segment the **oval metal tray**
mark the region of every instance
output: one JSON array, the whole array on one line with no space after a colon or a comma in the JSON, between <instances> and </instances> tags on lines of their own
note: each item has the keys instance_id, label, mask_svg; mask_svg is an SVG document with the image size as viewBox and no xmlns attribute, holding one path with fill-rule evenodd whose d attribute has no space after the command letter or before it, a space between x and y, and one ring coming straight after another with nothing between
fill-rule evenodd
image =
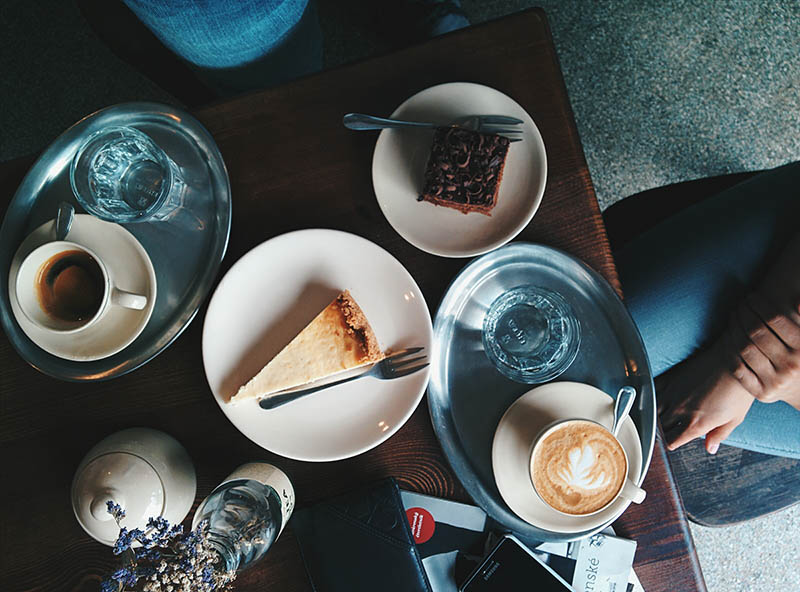
<instances>
[{"instance_id":1,"label":"oval metal tray","mask_svg":"<svg viewBox=\"0 0 800 592\"><path fill-rule=\"evenodd\" d=\"M638 484L642 481L649 466L654 445L656 410L654 386L649 364L639 333L624 305L604 278L577 259L559 250L541 245L517 242L496 250L473 261L453 280L441 302L435 318L431 379L428 391L429 409L436 434L455 473L475 502L503 527L517 533L529 541L562 541L578 539L603 529L614 519L591 531L569 534L551 532L525 522L510 510L499 493L493 476L491 454L495 430L503 414L517 398L535 386L514 382L499 373L485 355L481 339L482 320L496 296L519 285L533 284L557 291L566 298L581 321L581 345L576 359L566 371L555 379L588 383L608 393L616 393L622 385L633 385L639 394L631 414L642 442L642 469Z\"/></svg>"},{"instance_id":2,"label":"oval metal tray","mask_svg":"<svg viewBox=\"0 0 800 592\"><path fill-rule=\"evenodd\" d=\"M39 370L57 378L74 381L103 380L124 374L146 363L174 341L193 318L212 285L227 247L231 221L231 201L229 180L221 154L209 132L191 115L175 107L154 103L127 103L109 107L89 115L65 131L45 150L25 176L7 210L0 232L0 320L12 344L22 357ZM128 124L149 134L181 168L192 193L185 198L192 208L179 211L169 222L126 224L125 228L137 238L150 256L156 272L158 290L153 314L142 334L124 350L110 357L90 362L75 362L54 356L41 349L22 332L11 310L8 295L8 275L13 255L26 236L43 223L54 218L60 201L70 201L78 212L82 211L72 193L69 180L69 167L75 152L85 137L101 127Z\"/></svg>"}]
</instances>

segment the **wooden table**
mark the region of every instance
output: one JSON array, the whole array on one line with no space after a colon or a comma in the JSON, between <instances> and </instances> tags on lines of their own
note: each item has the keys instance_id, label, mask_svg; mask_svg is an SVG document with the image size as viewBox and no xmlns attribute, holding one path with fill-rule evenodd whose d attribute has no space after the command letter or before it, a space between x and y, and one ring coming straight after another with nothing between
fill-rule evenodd
<instances>
[{"instance_id":1,"label":"wooden table","mask_svg":"<svg viewBox=\"0 0 800 592\"><path fill-rule=\"evenodd\" d=\"M466 264L466 260L444 259L421 252L400 238L382 216L371 189L370 166L375 134L348 132L339 123L344 112L390 113L403 99L428 86L447 81L472 81L495 87L516 99L536 120L548 151L548 181L541 209L519 238L555 246L579 256L621 290L544 13L531 10L388 55L300 80L286 86L213 105L195 113L216 138L228 166L234 199L232 234L223 272L250 248L275 235L306 227L327 227L358 233L387 249L411 271L432 307L439 301L448 282ZM19 358L4 335L0 339L0 442L3 468L0 588L4 591L96 590L100 577L114 565L110 551L83 533L71 511L69 489L74 470L85 452L105 435L130 426L148 426L169 432L186 446L197 468L199 501L237 464L257 459L275 462L291 473L301 506L343 492L365 482L389 475L397 477L403 487L433 495L468 501L468 495L453 476L434 436L425 400L400 432L376 449L344 462L313 464L290 461L263 451L240 434L222 415L210 393L203 374L200 348L204 309L177 342L142 369L108 382L88 384L63 383L38 373ZM614 525L619 534L638 540L635 569L648 592L705 589L689 529L660 440L645 483L647 502L629 509ZM290 527L262 563L240 577L238 591L310 590ZM0 186L7 201L30 163L30 159L0 166Z\"/></svg>"}]
</instances>

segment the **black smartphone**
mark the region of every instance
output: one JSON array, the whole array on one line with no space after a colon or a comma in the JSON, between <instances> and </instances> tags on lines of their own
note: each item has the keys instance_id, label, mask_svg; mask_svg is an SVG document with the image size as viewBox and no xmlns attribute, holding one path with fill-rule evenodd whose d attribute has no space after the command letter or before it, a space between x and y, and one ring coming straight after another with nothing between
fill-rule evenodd
<instances>
[{"instance_id":1,"label":"black smartphone","mask_svg":"<svg viewBox=\"0 0 800 592\"><path fill-rule=\"evenodd\" d=\"M569 584L512 535L504 535L499 542L482 562L472 573L460 588L460 592L529 592L533 589L537 592L564 592L573 590Z\"/></svg>"}]
</instances>

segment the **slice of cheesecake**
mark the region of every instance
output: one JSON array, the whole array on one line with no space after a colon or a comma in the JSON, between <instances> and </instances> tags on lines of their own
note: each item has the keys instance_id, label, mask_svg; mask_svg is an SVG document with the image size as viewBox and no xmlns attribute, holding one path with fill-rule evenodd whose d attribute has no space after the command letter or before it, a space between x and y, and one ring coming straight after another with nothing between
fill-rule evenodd
<instances>
[{"instance_id":1,"label":"slice of cheesecake","mask_svg":"<svg viewBox=\"0 0 800 592\"><path fill-rule=\"evenodd\" d=\"M373 331L364 314L347 290L341 293L322 311L254 377L239 389L229 402L235 404L247 399L262 398L277 391L302 385L348 370L379 361L384 357Z\"/></svg>"}]
</instances>

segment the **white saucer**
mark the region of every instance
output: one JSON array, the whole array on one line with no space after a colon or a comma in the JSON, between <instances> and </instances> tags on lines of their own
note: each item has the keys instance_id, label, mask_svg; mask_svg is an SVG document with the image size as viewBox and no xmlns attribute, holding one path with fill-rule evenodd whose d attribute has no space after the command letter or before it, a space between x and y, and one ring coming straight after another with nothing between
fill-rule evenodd
<instances>
[{"instance_id":1,"label":"white saucer","mask_svg":"<svg viewBox=\"0 0 800 592\"><path fill-rule=\"evenodd\" d=\"M147 296L148 302L143 310L135 310L114 306L98 321L78 333L60 334L47 331L32 323L20 309L15 290L16 278L20 264L29 253L44 243L54 240L54 221L50 221L37 228L23 241L15 254L10 267L8 284L10 305L16 320L23 332L38 346L47 352L58 357L74 361L93 361L114 355L126 347L141 334L152 314L156 298L156 278L154 269L149 257L140 243L133 235L120 225L103 221L87 214L77 214L66 239L90 249L100 256L117 288Z\"/></svg>"},{"instance_id":2,"label":"white saucer","mask_svg":"<svg viewBox=\"0 0 800 592\"><path fill-rule=\"evenodd\" d=\"M367 317L384 351L422 345L429 356L432 342L432 327L429 312L421 291L409 273L390 253L362 237L334 230L312 229L287 233L260 244L236 262L221 281L210 302L203 327L202 352L207 380L219 406L236 428L261 447L287 457L307 461L330 461L351 457L371 449L389 438L403 425L419 404L428 382L429 368L395 380L365 378L325 390L270 411L262 410L254 399L233 406L224 402L274 356L343 290L348 289Z\"/></svg>"},{"instance_id":3,"label":"white saucer","mask_svg":"<svg viewBox=\"0 0 800 592\"><path fill-rule=\"evenodd\" d=\"M587 384L571 382L554 382L532 389L516 400L509 408L500 421L494 437L492 452L493 471L499 492L510 509L523 520L539 528L561 533L573 533L589 531L617 518L631 503L620 497L604 511L588 516L566 516L550 508L535 494L528 469L533 439L542 428L556 420L579 417L594 420L610 428L613 421L613 398L602 391ZM633 422L628 416L621 427L619 438L629 458L628 477L639 486L641 482L641 443Z\"/></svg>"},{"instance_id":4,"label":"white saucer","mask_svg":"<svg viewBox=\"0 0 800 592\"><path fill-rule=\"evenodd\" d=\"M511 143L496 205L489 216L479 213L464 214L457 210L417 200L423 186L423 178L432 142L433 130L387 129L381 132L374 151L372 167L373 184L379 205L390 224L407 241L426 252L447 257L469 257L488 252L505 244L526 227L540 205L546 182L547 166L544 144L538 129L529 114L511 98L492 88L472 83L448 83L426 89L410 97L392 113L392 118L448 124L459 117L482 114L502 114L522 119L523 141Z\"/></svg>"}]
</instances>

